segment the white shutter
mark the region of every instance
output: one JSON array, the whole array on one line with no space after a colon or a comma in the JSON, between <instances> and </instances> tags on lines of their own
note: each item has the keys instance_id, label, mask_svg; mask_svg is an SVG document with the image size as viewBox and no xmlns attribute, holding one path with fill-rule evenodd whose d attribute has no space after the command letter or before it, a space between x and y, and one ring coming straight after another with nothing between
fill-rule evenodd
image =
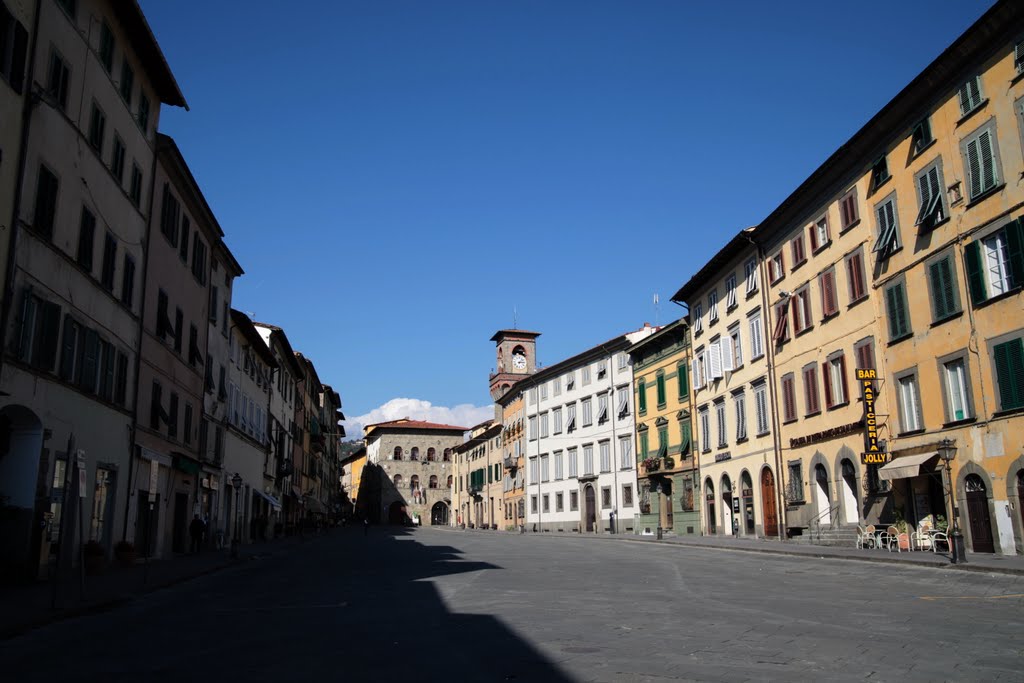
<instances>
[{"instance_id":1,"label":"white shutter","mask_svg":"<svg viewBox=\"0 0 1024 683\"><path fill-rule=\"evenodd\" d=\"M620 391L619 396L617 412L618 415L621 416L626 414L628 410L628 393L625 391Z\"/></svg>"},{"instance_id":2,"label":"white shutter","mask_svg":"<svg viewBox=\"0 0 1024 683\"><path fill-rule=\"evenodd\" d=\"M722 360L720 339L709 344L708 351L708 379L718 379L723 376L722 369Z\"/></svg>"},{"instance_id":3,"label":"white shutter","mask_svg":"<svg viewBox=\"0 0 1024 683\"><path fill-rule=\"evenodd\" d=\"M734 356L732 350L732 337L726 337L721 340L720 345L722 361L722 369L731 373L734 369Z\"/></svg>"},{"instance_id":4,"label":"white shutter","mask_svg":"<svg viewBox=\"0 0 1024 683\"><path fill-rule=\"evenodd\" d=\"M695 389L701 389L704 385L702 375L699 370L699 356L695 356L692 361L692 381Z\"/></svg>"}]
</instances>

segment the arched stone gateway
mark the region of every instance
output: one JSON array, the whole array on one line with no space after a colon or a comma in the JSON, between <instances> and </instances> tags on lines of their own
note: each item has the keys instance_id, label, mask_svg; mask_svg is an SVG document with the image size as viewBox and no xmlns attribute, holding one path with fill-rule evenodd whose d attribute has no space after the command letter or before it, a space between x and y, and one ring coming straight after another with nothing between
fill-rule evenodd
<instances>
[{"instance_id":1,"label":"arched stone gateway","mask_svg":"<svg viewBox=\"0 0 1024 683\"><path fill-rule=\"evenodd\" d=\"M40 420L31 410L19 405L9 405L0 410L0 432L4 432L3 445L0 451L0 498L3 502L4 514L0 520L0 575L24 578L33 575L38 563L38 549L42 532L41 520L36 519L36 493L40 471L39 462L43 441L43 429Z\"/></svg>"},{"instance_id":2,"label":"arched stone gateway","mask_svg":"<svg viewBox=\"0 0 1024 683\"><path fill-rule=\"evenodd\" d=\"M442 526L446 526L448 523L449 514L448 513L448 505L443 502L436 502L431 509L431 525Z\"/></svg>"}]
</instances>

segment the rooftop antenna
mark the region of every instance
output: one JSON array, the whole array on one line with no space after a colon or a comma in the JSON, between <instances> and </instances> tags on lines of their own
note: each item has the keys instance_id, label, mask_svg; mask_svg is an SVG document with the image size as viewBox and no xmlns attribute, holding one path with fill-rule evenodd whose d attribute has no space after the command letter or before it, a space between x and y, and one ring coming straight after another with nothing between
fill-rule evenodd
<instances>
[{"instance_id":1,"label":"rooftop antenna","mask_svg":"<svg viewBox=\"0 0 1024 683\"><path fill-rule=\"evenodd\" d=\"M513 319L514 317L513 325L513 329L518 329L517 324L518 326L518 319L517 308L514 304L513 313Z\"/></svg>"},{"instance_id":2,"label":"rooftop antenna","mask_svg":"<svg viewBox=\"0 0 1024 683\"><path fill-rule=\"evenodd\" d=\"M660 300L659 298L659 294L655 293L653 296L654 318L655 323L654 324L655 327L658 327L659 323L659 304Z\"/></svg>"}]
</instances>

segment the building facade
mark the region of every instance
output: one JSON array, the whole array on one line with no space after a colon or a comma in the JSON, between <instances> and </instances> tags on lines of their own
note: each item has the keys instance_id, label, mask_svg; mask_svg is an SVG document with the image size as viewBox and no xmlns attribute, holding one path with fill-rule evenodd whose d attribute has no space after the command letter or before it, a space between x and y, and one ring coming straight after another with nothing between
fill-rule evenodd
<instances>
[{"instance_id":1,"label":"building facade","mask_svg":"<svg viewBox=\"0 0 1024 683\"><path fill-rule=\"evenodd\" d=\"M452 499L457 510L455 524L469 528L498 529L504 518L504 465L501 446L503 425L493 420L488 420L470 429L468 440L453 449L453 471L455 494Z\"/></svg>"},{"instance_id":2,"label":"building facade","mask_svg":"<svg viewBox=\"0 0 1024 683\"><path fill-rule=\"evenodd\" d=\"M638 512L636 531L641 534L654 534L657 530L678 535L701 535L699 495L700 485L698 459L693 445L689 378L691 363L689 326L684 318L666 326L628 348L633 370L633 386L636 410L636 434L634 445L637 460L638 488L637 492Z\"/></svg>"}]
</instances>

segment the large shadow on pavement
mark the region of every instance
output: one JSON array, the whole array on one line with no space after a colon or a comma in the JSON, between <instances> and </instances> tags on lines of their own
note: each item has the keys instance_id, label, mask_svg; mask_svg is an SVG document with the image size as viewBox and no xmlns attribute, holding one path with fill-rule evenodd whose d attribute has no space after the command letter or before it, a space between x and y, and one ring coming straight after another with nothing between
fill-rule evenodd
<instances>
[{"instance_id":1,"label":"large shadow on pavement","mask_svg":"<svg viewBox=\"0 0 1024 683\"><path fill-rule=\"evenodd\" d=\"M464 574L465 581L501 581L500 567L466 558L453 547L424 545L413 530L372 526L366 536L361 528L338 529L289 553L164 591L124 609L59 624L0 645L4 675L28 675L33 680L64 680L70 661L81 680L198 680L293 681L570 681L570 677L501 622L489 615L451 613L431 578Z\"/></svg>"}]
</instances>

